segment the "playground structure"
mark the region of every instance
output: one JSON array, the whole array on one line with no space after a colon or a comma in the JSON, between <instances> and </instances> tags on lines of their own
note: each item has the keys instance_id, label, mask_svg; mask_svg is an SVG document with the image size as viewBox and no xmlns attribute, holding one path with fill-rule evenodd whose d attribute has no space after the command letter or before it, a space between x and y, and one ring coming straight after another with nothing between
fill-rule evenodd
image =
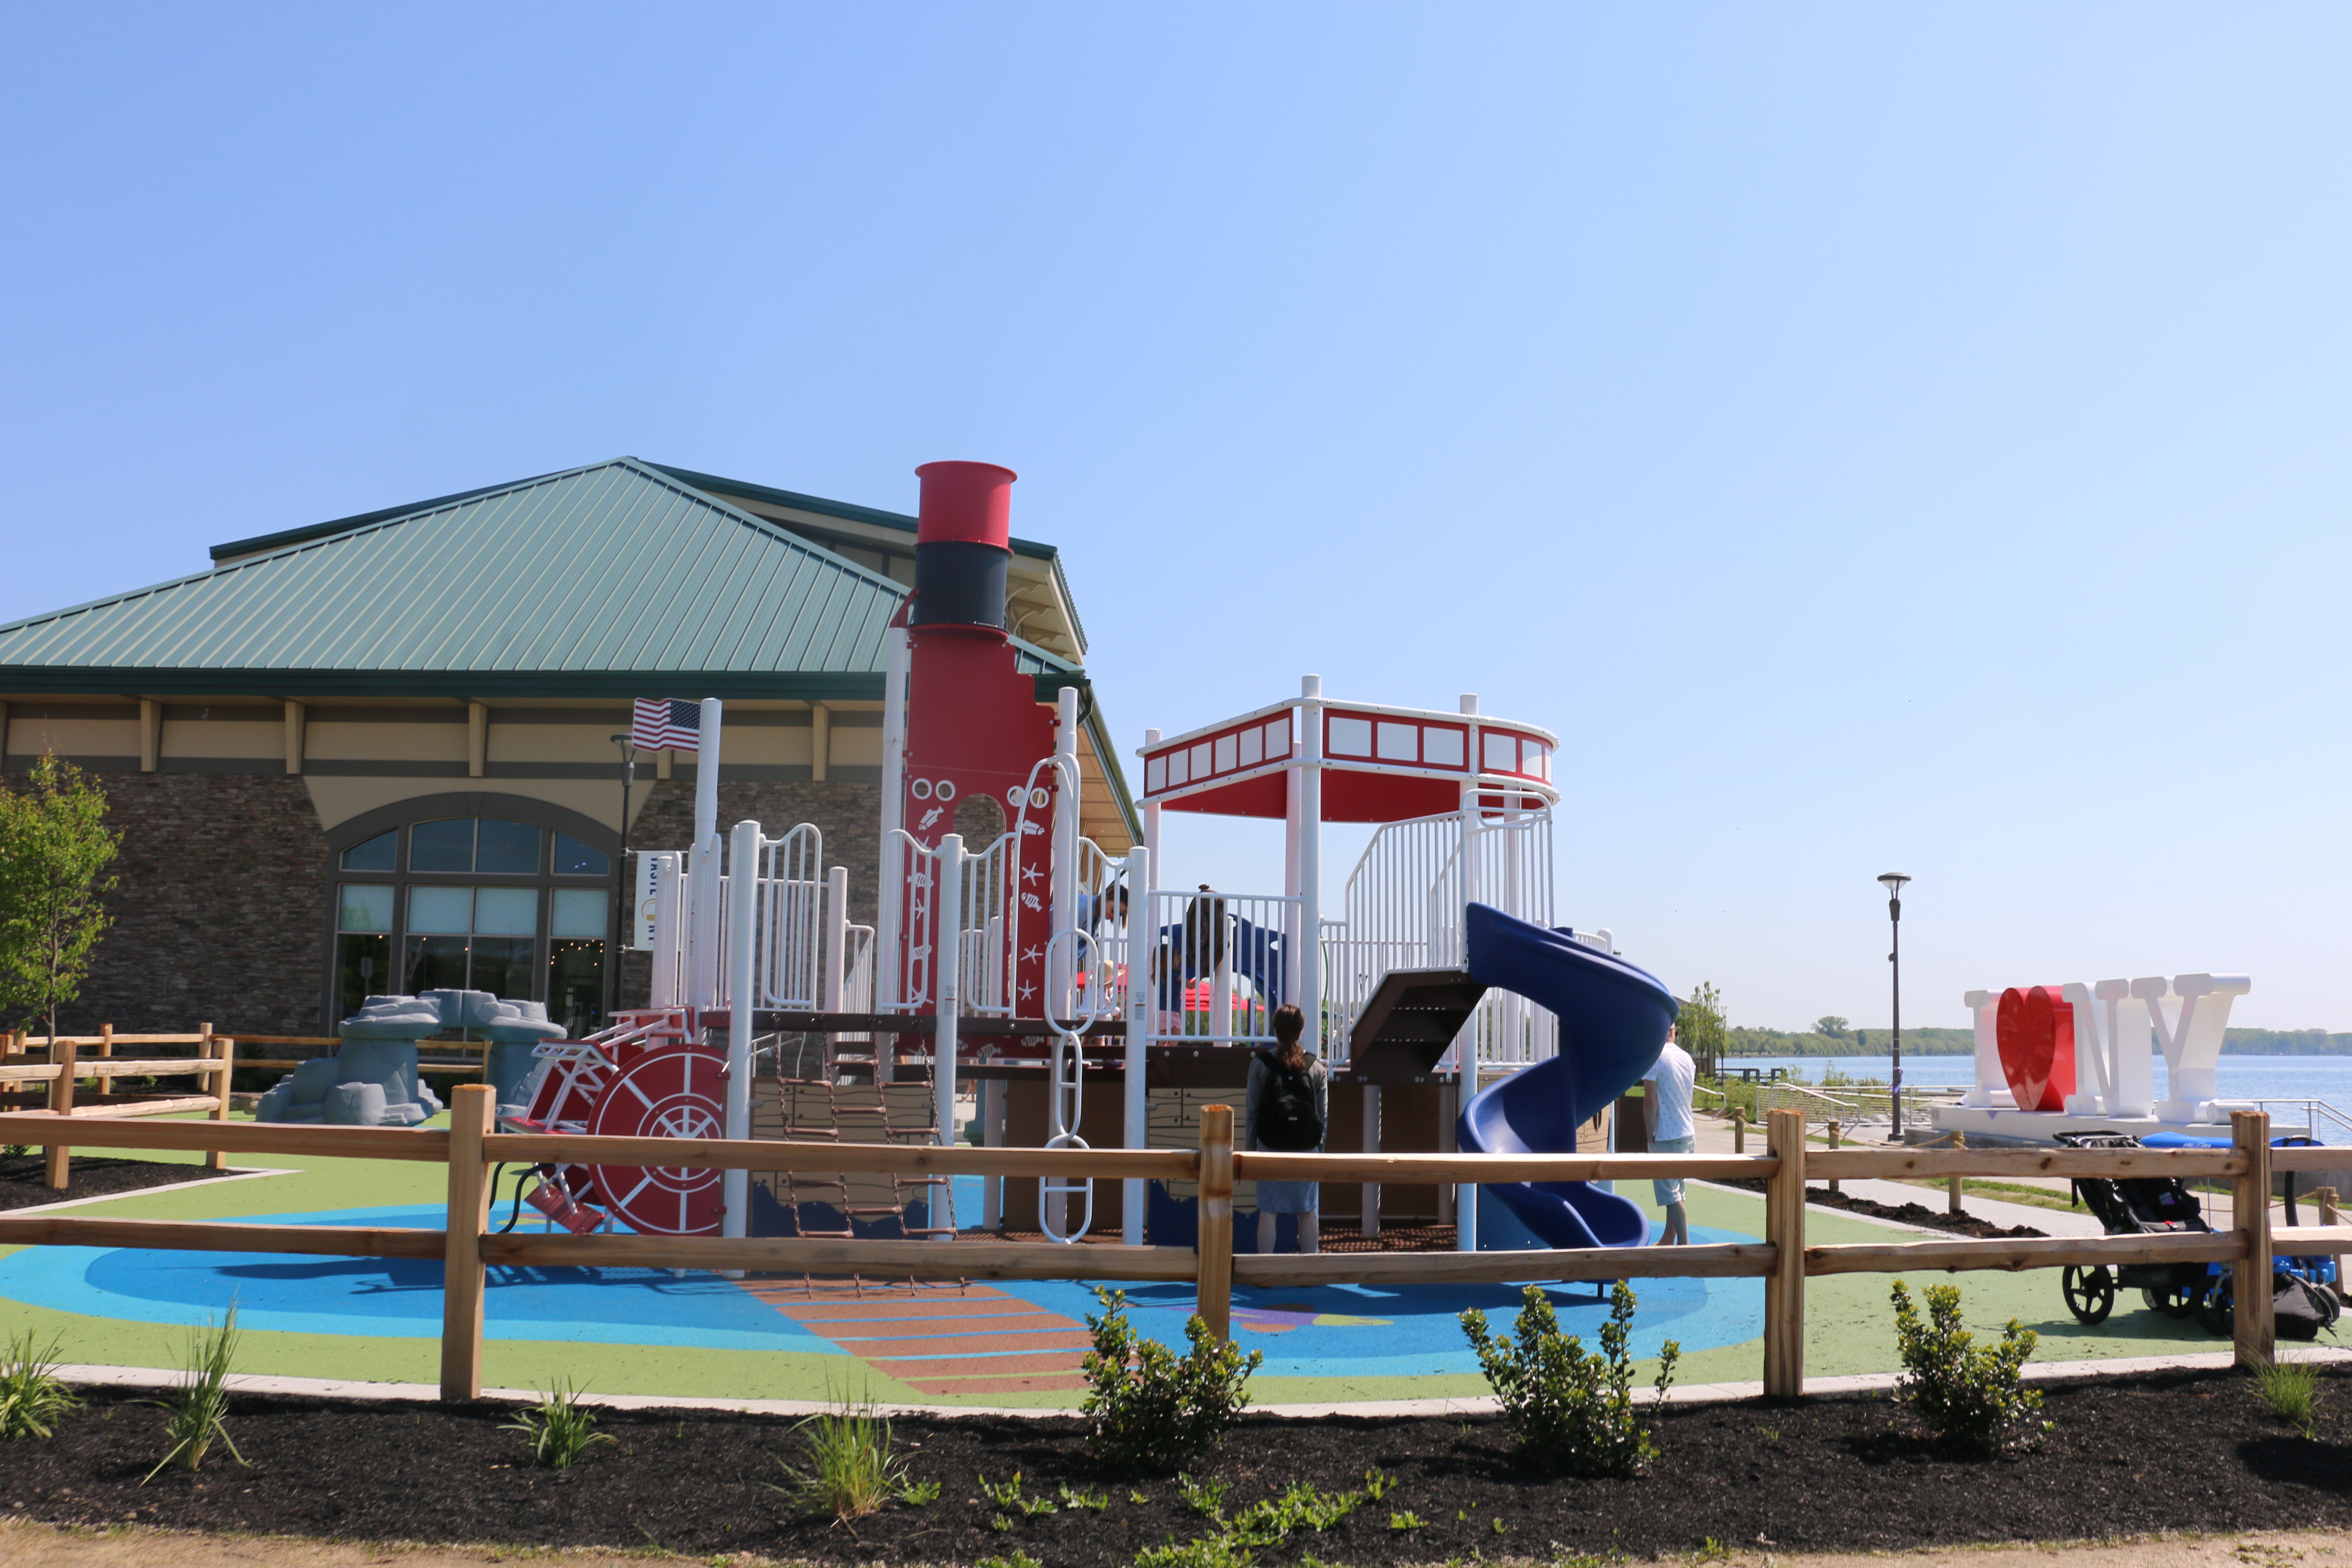
<instances>
[{"instance_id":1,"label":"playground structure","mask_svg":"<svg viewBox=\"0 0 2352 1568\"><path fill-rule=\"evenodd\" d=\"M1452 712L1335 700L1308 675L1296 695L1174 736L1146 735L1141 843L1115 858L1081 834L1080 691L1042 692L1003 626L1011 471L982 463L924 466L914 593L887 634L878 882L871 927L852 921L849 877L808 823L772 837L754 820L719 834L715 805L722 705L703 702L693 845L640 855L635 943L652 954L651 1003L591 1040L548 1042L503 1117L510 1129L616 1137L801 1136L822 1100L842 1139L841 1097L854 1094L880 1141L956 1142L967 1093L978 1144L1082 1151L1110 1137L1129 1150L1189 1144L1200 1106L1237 1097L1279 1004L1297 1004L1333 1076L1331 1149L1568 1152L1605 1147L1606 1109L1654 1060L1675 1006L1664 986L1615 956L1609 934L1555 931L1551 837L1558 737L1537 726L1483 714L1471 696ZM960 1226L944 1181L842 1190L815 1220L790 1178L748 1172L582 1164L546 1167L533 1201L577 1227L616 1215L635 1229L684 1234L952 1237ZM985 1182L980 1228L1034 1229L1057 1243L1115 1228L1128 1243L1191 1241L1200 1221L1191 1183ZM1280 890L1175 889L1155 878L1171 813L1280 818L1286 826ZM1496 1189L1513 1244L1638 1245L1647 1231L1636 1210L1600 1191L1540 1193L1521 1184ZM1481 1205L1427 1183L1385 1195L1391 1213L1454 1226L1459 1247L1480 1246ZM1375 825L1334 919L1322 910L1324 823ZM1366 1182L1356 1203L1363 1235L1380 1230L1384 1193Z\"/></svg>"},{"instance_id":2,"label":"playground structure","mask_svg":"<svg viewBox=\"0 0 2352 1568\"><path fill-rule=\"evenodd\" d=\"M262 1121L372 1126L418 1126L444 1107L419 1072L421 1041L451 1028L478 1032L488 1042L484 1071L502 1105L518 1098L522 1081L534 1068L532 1047L566 1032L548 1019L545 1005L531 1001L506 1002L481 991L434 990L416 996L370 995L362 1010L339 1025L340 1045L335 1054L306 1059L261 1097L255 1115Z\"/></svg>"}]
</instances>

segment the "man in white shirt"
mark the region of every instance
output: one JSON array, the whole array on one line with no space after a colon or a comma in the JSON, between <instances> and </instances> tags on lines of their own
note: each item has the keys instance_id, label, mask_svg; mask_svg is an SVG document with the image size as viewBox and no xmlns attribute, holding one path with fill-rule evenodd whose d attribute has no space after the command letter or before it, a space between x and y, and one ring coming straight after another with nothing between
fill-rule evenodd
<instances>
[{"instance_id":1,"label":"man in white shirt","mask_svg":"<svg viewBox=\"0 0 2352 1568\"><path fill-rule=\"evenodd\" d=\"M1695 1152L1696 1130L1692 1109L1696 1063L1677 1043L1672 1025L1658 1059L1644 1078L1643 1112L1650 1152ZM1665 1225L1657 1245L1688 1245L1689 1238L1683 1178L1654 1179L1654 1200L1665 1209Z\"/></svg>"}]
</instances>

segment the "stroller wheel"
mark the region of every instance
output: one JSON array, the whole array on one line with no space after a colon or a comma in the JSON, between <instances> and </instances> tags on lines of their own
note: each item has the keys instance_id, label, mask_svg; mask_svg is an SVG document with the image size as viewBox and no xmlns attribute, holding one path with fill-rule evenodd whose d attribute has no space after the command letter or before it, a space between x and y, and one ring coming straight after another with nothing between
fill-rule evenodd
<instances>
[{"instance_id":1,"label":"stroller wheel","mask_svg":"<svg viewBox=\"0 0 2352 1568\"><path fill-rule=\"evenodd\" d=\"M2199 1297L2194 1307L2194 1313L2200 1324L2210 1333L2227 1337L2233 1333L2233 1285L2230 1277L2224 1274L2209 1290Z\"/></svg>"},{"instance_id":2,"label":"stroller wheel","mask_svg":"<svg viewBox=\"0 0 2352 1568\"><path fill-rule=\"evenodd\" d=\"M2062 1290L2070 1310L2084 1324L2096 1324L2105 1321L2112 1310L2116 1294L2114 1276L2105 1266L2086 1269L2069 1266L2062 1273Z\"/></svg>"},{"instance_id":3,"label":"stroller wheel","mask_svg":"<svg viewBox=\"0 0 2352 1568\"><path fill-rule=\"evenodd\" d=\"M2147 1306L2171 1318L2187 1320L2193 1312L2195 1297L2188 1287L2172 1286L2163 1289L2143 1289L2141 1293Z\"/></svg>"}]
</instances>

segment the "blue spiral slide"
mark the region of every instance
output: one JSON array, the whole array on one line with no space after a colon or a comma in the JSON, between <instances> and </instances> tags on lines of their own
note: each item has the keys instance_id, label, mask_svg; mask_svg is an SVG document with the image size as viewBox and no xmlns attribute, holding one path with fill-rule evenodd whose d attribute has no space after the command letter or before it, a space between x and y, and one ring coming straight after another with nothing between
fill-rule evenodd
<instances>
[{"instance_id":1,"label":"blue spiral slide","mask_svg":"<svg viewBox=\"0 0 2352 1568\"><path fill-rule=\"evenodd\" d=\"M1547 930L1474 901L1465 910L1468 973L1476 984L1510 990L1553 1012L1560 1022L1558 1055L1521 1069L1475 1096L1460 1115L1456 1134L1465 1152L1539 1153L1576 1152L1578 1129L1642 1079L1659 1055L1679 1005L1665 984L1635 965L1577 942L1564 931ZM1634 1203L1583 1182L1499 1183L1486 1188L1550 1247L1567 1248L1645 1245L1649 1223Z\"/></svg>"}]
</instances>

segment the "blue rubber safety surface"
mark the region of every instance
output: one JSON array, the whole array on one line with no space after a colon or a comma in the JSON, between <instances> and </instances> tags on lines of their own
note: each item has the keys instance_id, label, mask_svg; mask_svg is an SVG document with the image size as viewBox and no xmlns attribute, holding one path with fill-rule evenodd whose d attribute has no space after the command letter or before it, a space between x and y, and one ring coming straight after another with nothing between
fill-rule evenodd
<instances>
[{"instance_id":1,"label":"blue rubber safety surface","mask_svg":"<svg viewBox=\"0 0 2352 1568\"><path fill-rule=\"evenodd\" d=\"M233 1300L248 1329L365 1337L434 1339L441 1331L440 1269L434 1262L126 1248L29 1247L0 1259L0 1300L104 1318L188 1327L218 1319ZM717 1274L635 1268L489 1269L485 1335L499 1340L789 1351L845 1356L848 1353ZM1467 1307L1483 1308L1498 1331L1507 1331L1521 1300L1519 1287L1441 1285L1394 1289L1356 1286L1235 1290L1232 1322L1238 1345L1266 1352L1265 1375L1288 1377L1404 1376L1477 1372L1457 1319ZM1762 1331L1762 1282L1755 1279L1644 1280L1632 1342L1635 1357L1653 1357L1668 1337L1692 1351L1754 1340ZM1189 1285L1129 1284L1126 1289L1137 1330L1179 1351L1195 1299ZM255 1216L248 1222L438 1228L440 1207L390 1207ZM1564 1329L1594 1348L1608 1310L1603 1291L1580 1285L1548 1289ZM1076 1322L1098 1308L1089 1287L1064 1282L1005 1282L998 1288ZM1753 1241L1740 1233L1694 1227L1695 1241Z\"/></svg>"},{"instance_id":2,"label":"blue rubber safety surface","mask_svg":"<svg viewBox=\"0 0 2352 1568\"><path fill-rule=\"evenodd\" d=\"M440 1265L431 1261L144 1249L31 1247L0 1259L0 1299L90 1316L192 1327L219 1318L234 1300L246 1329L387 1338L438 1338L443 1314ZM488 1269L485 1310L485 1337L504 1340L844 1352L716 1274L637 1268L499 1268ZM249 1216L239 1222L439 1229L446 1210L420 1205Z\"/></svg>"}]
</instances>

